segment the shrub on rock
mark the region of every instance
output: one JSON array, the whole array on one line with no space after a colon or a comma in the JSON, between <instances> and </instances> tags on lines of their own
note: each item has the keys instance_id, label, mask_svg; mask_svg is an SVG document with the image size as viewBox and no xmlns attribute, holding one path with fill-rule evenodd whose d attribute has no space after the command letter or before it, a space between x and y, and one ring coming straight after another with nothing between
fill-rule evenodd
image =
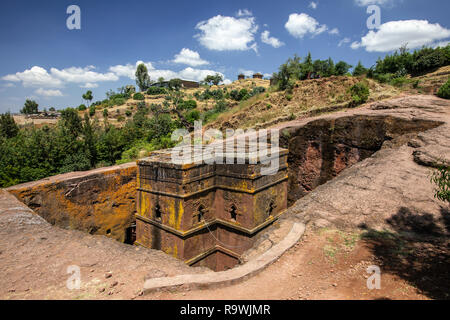
<instances>
[{"instance_id":1,"label":"shrub on rock","mask_svg":"<svg viewBox=\"0 0 450 320\"><path fill-rule=\"evenodd\" d=\"M440 98L446 99L450 99L450 78L439 90L437 94Z\"/></svg>"}]
</instances>

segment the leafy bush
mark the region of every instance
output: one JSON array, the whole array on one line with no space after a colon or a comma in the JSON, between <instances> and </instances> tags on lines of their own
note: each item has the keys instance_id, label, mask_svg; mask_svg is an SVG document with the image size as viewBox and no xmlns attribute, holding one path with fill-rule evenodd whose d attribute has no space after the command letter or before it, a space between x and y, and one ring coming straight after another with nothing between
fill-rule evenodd
<instances>
[{"instance_id":1,"label":"leafy bush","mask_svg":"<svg viewBox=\"0 0 450 320\"><path fill-rule=\"evenodd\" d=\"M206 112L203 117L203 121L205 122L209 122L215 120L218 116L221 113L227 110L229 105L228 104L225 100L220 100L222 101L218 101L213 109Z\"/></svg>"},{"instance_id":2,"label":"leafy bush","mask_svg":"<svg viewBox=\"0 0 450 320\"><path fill-rule=\"evenodd\" d=\"M351 105L356 106L363 104L368 100L370 93L368 86L364 83L361 82L356 84L349 89L349 93L351 94L352 100Z\"/></svg>"},{"instance_id":3,"label":"leafy bush","mask_svg":"<svg viewBox=\"0 0 450 320\"><path fill-rule=\"evenodd\" d=\"M91 105L89 109L89 114L92 118L94 116L96 111L96 107L93 105Z\"/></svg>"},{"instance_id":4,"label":"leafy bush","mask_svg":"<svg viewBox=\"0 0 450 320\"><path fill-rule=\"evenodd\" d=\"M125 114L127 117L131 117L132 113L131 110L127 110L126 109Z\"/></svg>"},{"instance_id":5,"label":"leafy bush","mask_svg":"<svg viewBox=\"0 0 450 320\"><path fill-rule=\"evenodd\" d=\"M224 112L228 107L228 103L224 100L222 100L218 102L217 103L214 108L215 111L218 112Z\"/></svg>"},{"instance_id":6,"label":"leafy bush","mask_svg":"<svg viewBox=\"0 0 450 320\"><path fill-rule=\"evenodd\" d=\"M133 95L133 99L136 100L145 100L145 98L143 94L141 93L136 93Z\"/></svg>"},{"instance_id":7,"label":"leafy bush","mask_svg":"<svg viewBox=\"0 0 450 320\"><path fill-rule=\"evenodd\" d=\"M191 110L197 108L197 104L195 100L189 100L183 101L183 100L179 103L178 108L181 110Z\"/></svg>"},{"instance_id":8,"label":"leafy bush","mask_svg":"<svg viewBox=\"0 0 450 320\"><path fill-rule=\"evenodd\" d=\"M19 128L15 122L15 121L12 115L8 112L9 113L1 114L0 117L0 137L9 138L7 139L12 138L16 136L19 132Z\"/></svg>"},{"instance_id":9,"label":"leafy bush","mask_svg":"<svg viewBox=\"0 0 450 320\"><path fill-rule=\"evenodd\" d=\"M390 84L396 87L400 87L402 86L409 81L407 78L403 77L397 77L399 78L395 78L390 81Z\"/></svg>"},{"instance_id":10,"label":"leafy bush","mask_svg":"<svg viewBox=\"0 0 450 320\"><path fill-rule=\"evenodd\" d=\"M446 99L450 99L450 78L439 90L437 94L440 97Z\"/></svg>"},{"instance_id":11,"label":"leafy bush","mask_svg":"<svg viewBox=\"0 0 450 320\"><path fill-rule=\"evenodd\" d=\"M167 90L165 88L161 87L151 87L147 90L147 94L150 95L160 95L167 94Z\"/></svg>"},{"instance_id":12,"label":"leafy bush","mask_svg":"<svg viewBox=\"0 0 450 320\"><path fill-rule=\"evenodd\" d=\"M254 96L265 92L267 90L263 87L257 87L253 88L253 89L251 93L251 96Z\"/></svg>"},{"instance_id":13,"label":"leafy bush","mask_svg":"<svg viewBox=\"0 0 450 320\"><path fill-rule=\"evenodd\" d=\"M199 120L201 115L200 116L200 112L197 110L192 110L186 114L185 117L187 121L193 124L194 122Z\"/></svg>"},{"instance_id":14,"label":"leafy bush","mask_svg":"<svg viewBox=\"0 0 450 320\"><path fill-rule=\"evenodd\" d=\"M436 198L442 201L450 203L450 166L445 165L440 163L437 170L433 173L431 178L431 182L436 185L435 194L435 198Z\"/></svg>"},{"instance_id":15,"label":"leafy bush","mask_svg":"<svg viewBox=\"0 0 450 320\"><path fill-rule=\"evenodd\" d=\"M83 104L81 104L78 108L79 111L84 111L88 108Z\"/></svg>"}]
</instances>

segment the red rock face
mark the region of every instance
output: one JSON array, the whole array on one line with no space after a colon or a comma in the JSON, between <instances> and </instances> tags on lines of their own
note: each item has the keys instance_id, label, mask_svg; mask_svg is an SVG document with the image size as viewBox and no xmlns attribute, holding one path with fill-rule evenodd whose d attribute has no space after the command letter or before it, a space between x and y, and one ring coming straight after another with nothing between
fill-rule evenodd
<instances>
[{"instance_id":1,"label":"red rock face","mask_svg":"<svg viewBox=\"0 0 450 320\"><path fill-rule=\"evenodd\" d=\"M63 228L74 229L98 235L105 235L121 242L127 242L127 232L135 220L134 215L136 211L136 163L94 170L86 172L75 172L61 175L42 180L11 187L7 190L45 219L52 224Z\"/></svg>"},{"instance_id":2,"label":"red rock face","mask_svg":"<svg viewBox=\"0 0 450 320\"><path fill-rule=\"evenodd\" d=\"M282 142L282 147L289 149L288 161L289 167L289 185L288 200L290 205L316 188L337 176L345 169L371 156L381 148L385 142L406 134L417 133L436 127L437 123L429 121L409 121L405 119L386 116L353 116L334 119L322 119L310 122L303 126L291 129L288 133L289 138Z\"/></svg>"}]
</instances>

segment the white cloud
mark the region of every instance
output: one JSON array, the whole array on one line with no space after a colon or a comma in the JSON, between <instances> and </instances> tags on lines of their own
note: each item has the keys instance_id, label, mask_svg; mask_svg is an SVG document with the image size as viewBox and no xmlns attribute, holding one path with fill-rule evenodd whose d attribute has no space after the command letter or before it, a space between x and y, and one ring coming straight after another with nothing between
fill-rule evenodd
<instances>
[{"instance_id":1,"label":"white cloud","mask_svg":"<svg viewBox=\"0 0 450 320\"><path fill-rule=\"evenodd\" d=\"M149 71L154 69L154 68L151 62L149 62L137 61L135 65L129 64L123 65L119 65L111 66L108 70L116 75L116 76L121 77L127 77L134 80L136 71L138 65L142 63L146 65L146 66Z\"/></svg>"},{"instance_id":2,"label":"white cloud","mask_svg":"<svg viewBox=\"0 0 450 320\"><path fill-rule=\"evenodd\" d=\"M394 2L394 0L354 0L355 4L361 7L365 7L371 5L381 5L379 6L388 5L392 5Z\"/></svg>"},{"instance_id":3,"label":"white cloud","mask_svg":"<svg viewBox=\"0 0 450 320\"><path fill-rule=\"evenodd\" d=\"M207 75L215 75L216 73L220 74L223 78L225 78L223 74L219 72L213 70L209 70L195 69L188 67L178 73L178 77L184 80L201 81L205 79Z\"/></svg>"},{"instance_id":4,"label":"white cloud","mask_svg":"<svg viewBox=\"0 0 450 320\"><path fill-rule=\"evenodd\" d=\"M310 34L314 36L318 35L328 30L328 27L325 25L320 25L318 21L312 17L305 13L296 14L298 13L294 13L290 15L285 27L290 34L298 39L302 39L305 35Z\"/></svg>"},{"instance_id":5,"label":"white cloud","mask_svg":"<svg viewBox=\"0 0 450 320\"><path fill-rule=\"evenodd\" d=\"M177 72L172 70L158 69L154 68L150 62L146 62L148 63L144 63L148 69L148 73L151 79L151 80L155 81L161 77L167 80L178 78L185 80L198 81L202 81L208 75L214 75L218 73L224 76L222 73L212 70L204 69L197 69L189 67ZM130 64L124 65L117 65L109 68L111 72L115 72L118 76L125 77L135 80L135 75L136 67L143 61L139 61L134 65Z\"/></svg>"},{"instance_id":6,"label":"white cloud","mask_svg":"<svg viewBox=\"0 0 450 320\"><path fill-rule=\"evenodd\" d=\"M434 48L440 47L442 48L448 46L450 43L450 42L448 39L447 41L443 41L436 43L431 46Z\"/></svg>"},{"instance_id":7,"label":"white cloud","mask_svg":"<svg viewBox=\"0 0 450 320\"><path fill-rule=\"evenodd\" d=\"M361 47L361 43L356 41L352 43L350 47L355 50L360 48Z\"/></svg>"},{"instance_id":8,"label":"white cloud","mask_svg":"<svg viewBox=\"0 0 450 320\"><path fill-rule=\"evenodd\" d=\"M272 46L272 47L277 48L278 48L284 45L285 44L278 39L274 37L270 37L270 32L266 30L261 35L261 40L262 42Z\"/></svg>"},{"instance_id":9,"label":"white cloud","mask_svg":"<svg viewBox=\"0 0 450 320\"><path fill-rule=\"evenodd\" d=\"M62 97L63 95L61 91L59 90L50 90L52 89L47 90L42 88L40 88L35 91L35 92L37 95L47 97Z\"/></svg>"},{"instance_id":10,"label":"white cloud","mask_svg":"<svg viewBox=\"0 0 450 320\"><path fill-rule=\"evenodd\" d=\"M49 73L46 69L38 66L35 66L30 69L14 74L7 75L1 78L2 80L14 82L21 82L24 87L55 88L63 87L67 83L93 83L107 81L117 81L118 77L113 73L108 73L102 74L92 70L96 68L92 66L88 66L84 68L76 67L72 67L60 70L56 68L51 68Z\"/></svg>"},{"instance_id":11,"label":"white cloud","mask_svg":"<svg viewBox=\"0 0 450 320\"><path fill-rule=\"evenodd\" d=\"M345 44L350 43L351 39L349 38L345 38L343 39L338 43L338 47L340 47Z\"/></svg>"},{"instance_id":12,"label":"white cloud","mask_svg":"<svg viewBox=\"0 0 450 320\"><path fill-rule=\"evenodd\" d=\"M317 9L318 5L318 2L316 2L312 1L311 3L310 1L309 7L313 9Z\"/></svg>"},{"instance_id":13,"label":"white cloud","mask_svg":"<svg viewBox=\"0 0 450 320\"><path fill-rule=\"evenodd\" d=\"M195 51L193 51L187 48L183 48L179 53L175 55L175 60L174 58L173 63L184 64L195 67L198 66L205 65L209 64L209 62L205 60L201 59L199 53Z\"/></svg>"},{"instance_id":14,"label":"white cloud","mask_svg":"<svg viewBox=\"0 0 450 320\"><path fill-rule=\"evenodd\" d=\"M22 82L24 87L61 87L63 83L61 80L54 77L48 73L46 69L38 66L34 66L30 69L26 70L22 72L17 72L16 74L12 74L2 77L2 80L14 82Z\"/></svg>"},{"instance_id":15,"label":"white cloud","mask_svg":"<svg viewBox=\"0 0 450 320\"><path fill-rule=\"evenodd\" d=\"M375 31L371 30L362 38L360 42L356 42L352 43L351 48L356 49L363 47L369 52L389 52L397 49L406 43L409 49L413 49L421 47L425 45L431 45L436 42L450 37L450 30L443 27L438 24L432 24L425 20L405 20L403 21L392 21L385 23L380 26L379 30Z\"/></svg>"},{"instance_id":16,"label":"white cloud","mask_svg":"<svg viewBox=\"0 0 450 320\"><path fill-rule=\"evenodd\" d=\"M339 35L339 33L340 33L338 28L334 28L328 32L330 33L328 34L335 35Z\"/></svg>"},{"instance_id":17,"label":"white cloud","mask_svg":"<svg viewBox=\"0 0 450 320\"><path fill-rule=\"evenodd\" d=\"M93 88L98 88L99 85L96 83L87 83L85 84L80 86L80 88L92 89Z\"/></svg>"},{"instance_id":18,"label":"white cloud","mask_svg":"<svg viewBox=\"0 0 450 320\"><path fill-rule=\"evenodd\" d=\"M219 15L209 19L209 20L200 22L196 25L196 29L200 30L200 33L195 35L201 45L210 50L222 51L233 50L238 50L243 51L253 49L257 53L257 45L254 41L258 27L255 23L254 17L237 18Z\"/></svg>"},{"instance_id":19,"label":"white cloud","mask_svg":"<svg viewBox=\"0 0 450 320\"><path fill-rule=\"evenodd\" d=\"M118 81L118 76L111 72L103 74L92 70L96 68L92 66L88 66L84 68L77 67L73 67L60 70L53 68L50 69L52 76L53 76L65 82L72 83L90 83L110 81Z\"/></svg>"},{"instance_id":20,"label":"white cloud","mask_svg":"<svg viewBox=\"0 0 450 320\"><path fill-rule=\"evenodd\" d=\"M239 69L239 73L242 74L243 74L247 77L249 77L254 76L252 75L256 73L252 70Z\"/></svg>"},{"instance_id":21,"label":"white cloud","mask_svg":"<svg viewBox=\"0 0 450 320\"><path fill-rule=\"evenodd\" d=\"M237 15L237 17L253 16L252 12L247 9L239 9L239 10L236 15Z\"/></svg>"}]
</instances>

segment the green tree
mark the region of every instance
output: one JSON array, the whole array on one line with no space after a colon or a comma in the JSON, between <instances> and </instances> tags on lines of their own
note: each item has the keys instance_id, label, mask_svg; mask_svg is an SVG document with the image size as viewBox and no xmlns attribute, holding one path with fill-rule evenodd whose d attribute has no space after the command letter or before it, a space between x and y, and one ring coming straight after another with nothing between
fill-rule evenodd
<instances>
[{"instance_id":1,"label":"green tree","mask_svg":"<svg viewBox=\"0 0 450 320\"><path fill-rule=\"evenodd\" d=\"M207 75L209 76L205 77L204 82L205 83L209 85L217 85L223 81L223 76L217 73L214 75Z\"/></svg>"},{"instance_id":2,"label":"green tree","mask_svg":"<svg viewBox=\"0 0 450 320\"><path fill-rule=\"evenodd\" d=\"M82 120L80 116L78 114L77 110L76 110L72 108L67 108L61 112L61 122L64 129L74 138L76 138L81 134L82 130Z\"/></svg>"},{"instance_id":3,"label":"green tree","mask_svg":"<svg viewBox=\"0 0 450 320\"><path fill-rule=\"evenodd\" d=\"M362 64L360 60L355 68L353 72L353 76L361 76L367 74L368 70Z\"/></svg>"},{"instance_id":4,"label":"green tree","mask_svg":"<svg viewBox=\"0 0 450 320\"><path fill-rule=\"evenodd\" d=\"M89 116L92 117L94 116L96 111L96 107L93 105L92 104L89 108Z\"/></svg>"},{"instance_id":5,"label":"green tree","mask_svg":"<svg viewBox=\"0 0 450 320\"><path fill-rule=\"evenodd\" d=\"M92 91L88 90L90 91L88 91L84 94L82 96L83 99L87 101L89 107L90 101L94 100L93 99L93 96Z\"/></svg>"},{"instance_id":6,"label":"green tree","mask_svg":"<svg viewBox=\"0 0 450 320\"><path fill-rule=\"evenodd\" d=\"M19 129L12 115L8 112L0 115L0 136L4 137L9 139L15 137L19 133Z\"/></svg>"},{"instance_id":7,"label":"green tree","mask_svg":"<svg viewBox=\"0 0 450 320\"><path fill-rule=\"evenodd\" d=\"M338 76L342 76L347 74L350 68L352 68L352 65L350 65L343 61L339 61L335 66L335 75Z\"/></svg>"},{"instance_id":8,"label":"green tree","mask_svg":"<svg viewBox=\"0 0 450 320\"><path fill-rule=\"evenodd\" d=\"M149 88L151 84L151 80L149 74L148 75L148 70L144 63L142 63L138 65L135 75L136 77L136 83L138 86L141 92L145 91Z\"/></svg>"},{"instance_id":9,"label":"green tree","mask_svg":"<svg viewBox=\"0 0 450 320\"><path fill-rule=\"evenodd\" d=\"M311 53L308 53L308 54L303 63L301 67L301 80L304 80L309 78L311 73L314 71L314 67L312 58Z\"/></svg>"},{"instance_id":10,"label":"green tree","mask_svg":"<svg viewBox=\"0 0 450 320\"><path fill-rule=\"evenodd\" d=\"M91 122L86 112L84 115L84 119L82 127L82 133L84 140L86 154L88 159L89 159L91 167L94 167L97 159L97 152L95 144L96 137L95 136L95 132Z\"/></svg>"},{"instance_id":11,"label":"green tree","mask_svg":"<svg viewBox=\"0 0 450 320\"><path fill-rule=\"evenodd\" d=\"M33 100L27 99L23 107L20 112L23 114L37 114L38 112L38 104Z\"/></svg>"},{"instance_id":12,"label":"green tree","mask_svg":"<svg viewBox=\"0 0 450 320\"><path fill-rule=\"evenodd\" d=\"M171 79L169 82L169 89L172 90L179 91L182 87L182 80L180 79Z\"/></svg>"}]
</instances>

